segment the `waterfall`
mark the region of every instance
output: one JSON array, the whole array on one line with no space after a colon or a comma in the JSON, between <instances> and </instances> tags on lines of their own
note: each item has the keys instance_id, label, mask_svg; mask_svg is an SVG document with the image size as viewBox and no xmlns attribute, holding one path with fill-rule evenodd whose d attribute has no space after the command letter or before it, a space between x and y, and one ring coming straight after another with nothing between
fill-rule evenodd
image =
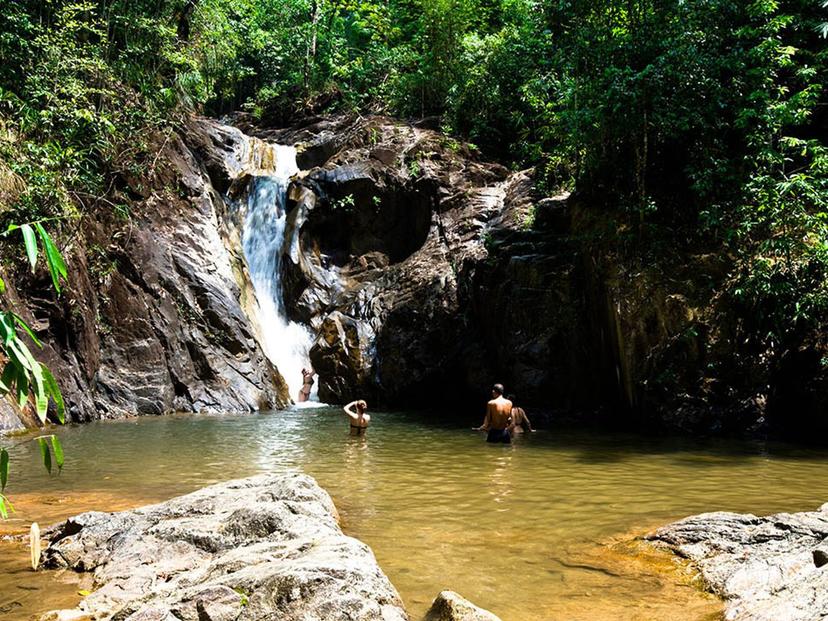
<instances>
[{"instance_id":1,"label":"waterfall","mask_svg":"<svg viewBox=\"0 0 828 621\"><path fill-rule=\"evenodd\" d=\"M248 188L242 239L242 245L259 305L264 352L282 374L290 389L290 396L295 400L302 385L302 368L310 366L309 352L314 336L305 325L289 320L284 302L281 268L282 256L291 250L297 240L284 238L287 228L286 195L290 177L298 172L295 147L269 144L256 141L255 147L245 154L253 173ZM316 401L316 383L310 399Z\"/></svg>"}]
</instances>

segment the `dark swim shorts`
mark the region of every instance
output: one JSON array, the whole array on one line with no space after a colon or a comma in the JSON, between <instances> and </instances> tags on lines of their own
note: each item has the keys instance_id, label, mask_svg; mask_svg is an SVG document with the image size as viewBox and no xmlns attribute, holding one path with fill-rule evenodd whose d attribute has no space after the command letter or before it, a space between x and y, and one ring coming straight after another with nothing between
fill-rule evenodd
<instances>
[{"instance_id":1,"label":"dark swim shorts","mask_svg":"<svg viewBox=\"0 0 828 621\"><path fill-rule=\"evenodd\" d=\"M488 433L486 441L490 443L511 443L511 436L508 429L491 429Z\"/></svg>"}]
</instances>

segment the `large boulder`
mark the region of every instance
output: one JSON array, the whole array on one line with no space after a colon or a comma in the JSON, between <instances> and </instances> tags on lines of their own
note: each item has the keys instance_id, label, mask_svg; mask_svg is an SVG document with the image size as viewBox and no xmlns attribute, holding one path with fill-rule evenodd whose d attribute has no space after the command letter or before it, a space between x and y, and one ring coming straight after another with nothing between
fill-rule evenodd
<instances>
[{"instance_id":1,"label":"large boulder","mask_svg":"<svg viewBox=\"0 0 828 621\"><path fill-rule=\"evenodd\" d=\"M241 621L269 619L284 621L406 621L399 595L378 566L369 547L343 534L337 523L336 511L330 497L309 476L294 474L257 476L215 485L157 505L119 513L86 513L70 519L53 531L49 547L43 553L45 566L93 573L95 590L80 603L76 612L96 618L116 618L125 621L175 620L180 621Z\"/></svg>"},{"instance_id":2,"label":"large boulder","mask_svg":"<svg viewBox=\"0 0 828 621\"><path fill-rule=\"evenodd\" d=\"M691 561L700 571L710 590L724 598L726 605L726 621L807 621L828 618L828 570L822 560L828 537L828 503L818 511L789 514L784 513L762 517L746 514L718 512L693 516L664 527L649 535L647 539Z\"/></svg>"}]
</instances>

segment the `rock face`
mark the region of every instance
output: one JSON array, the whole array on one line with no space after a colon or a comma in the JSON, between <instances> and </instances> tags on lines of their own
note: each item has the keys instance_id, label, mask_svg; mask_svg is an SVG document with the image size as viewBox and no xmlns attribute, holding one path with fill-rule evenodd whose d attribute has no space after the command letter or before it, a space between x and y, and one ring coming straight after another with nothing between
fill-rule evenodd
<instances>
[{"instance_id":1,"label":"rock face","mask_svg":"<svg viewBox=\"0 0 828 621\"><path fill-rule=\"evenodd\" d=\"M700 570L710 589L726 600L726 620L731 621L810 621L828 617L828 573L824 564L824 547L828 540L828 503L817 511L791 514L778 514L765 517L719 512L693 516L662 528L647 537L651 541L691 560Z\"/></svg>"},{"instance_id":2,"label":"rock face","mask_svg":"<svg viewBox=\"0 0 828 621\"><path fill-rule=\"evenodd\" d=\"M464 287L468 281L467 270L488 255L483 241L487 230L502 217L509 188L525 176L514 176L497 164L481 162L467 147L435 132L377 116L361 120L331 119L296 129L256 134L274 142L298 143L300 164L311 168L295 180L290 191L289 217L298 234L298 248L282 257L286 301L294 319L308 323L318 334L310 358L319 376L319 399L339 403L358 396L393 403L416 404L425 387L471 360L481 361L478 341L467 321ZM461 393L480 378L455 383Z\"/></svg>"},{"instance_id":3,"label":"rock face","mask_svg":"<svg viewBox=\"0 0 828 621\"><path fill-rule=\"evenodd\" d=\"M82 601L76 612L96 618L113 618L125 621L241 621L269 619L305 621L406 621L398 594L378 566L369 547L343 534L337 524L336 511L330 498L308 475L263 475L217 485L156 505L111 515L95 512L79 515L55 529L43 557L47 567L66 567L94 574L94 591Z\"/></svg>"},{"instance_id":4,"label":"rock face","mask_svg":"<svg viewBox=\"0 0 828 621\"><path fill-rule=\"evenodd\" d=\"M220 148L203 149L204 127L194 123L182 137L175 133L151 138L158 155L135 175L125 172L113 182L113 194L83 219L72 244L63 246L70 272L69 283L61 297L54 296L43 276L28 283L24 274L6 281L26 283L25 299L12 289L8 294L19 313L28 319L46 346L40 357L55 371L69 407L69 418L76 421L142 414L161 414L173 411L224 411L245 412L283 406L290 402L283 379L264 356L256 338L256 329L245 311L256 305L233 231L229 226L223 194L209 176L242 134L230 129L221 138ZM0 428L34 423L29 411L14 416L0 413Z\"/></svg>"},{"instance_id":5,"label":"rock face","mask_svg":"<svg viewBox=\"0 0 828 621\"><path fill-rule=\"evenodd\" d=\"M434 601L423 621L500 621L499 617L490 612L476 606L455 592L451 591L442 591Z\"/></svg>"}]
</instances>

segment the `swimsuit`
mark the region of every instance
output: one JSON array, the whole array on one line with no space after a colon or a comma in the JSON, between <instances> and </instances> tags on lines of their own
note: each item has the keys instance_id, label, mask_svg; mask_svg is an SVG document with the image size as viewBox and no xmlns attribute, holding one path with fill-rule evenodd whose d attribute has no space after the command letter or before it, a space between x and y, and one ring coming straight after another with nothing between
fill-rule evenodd
<instances>
[{"instance_id":1,"label":"swimsuit","mask_svg":"<svg viewBox=\"0 0 828 621\"><path fill-rule=\"evenodd\" d=\"M362 435L367 430L367 426L363 427L356 425L351 424L349 428L354 429L359 430L357 431L357 435Z\"/></svg>"},{"instance_id":2,"label":"swimsuit","mask_svg":"<svg viewBox=\"0 0 828 621\"><path fill-rule=\"evenodd\" d=\"M488 432L486 441L490 443L511 443L511 435L508 429L492 429L488 431Z\"/></svg>"}]
</instances>

